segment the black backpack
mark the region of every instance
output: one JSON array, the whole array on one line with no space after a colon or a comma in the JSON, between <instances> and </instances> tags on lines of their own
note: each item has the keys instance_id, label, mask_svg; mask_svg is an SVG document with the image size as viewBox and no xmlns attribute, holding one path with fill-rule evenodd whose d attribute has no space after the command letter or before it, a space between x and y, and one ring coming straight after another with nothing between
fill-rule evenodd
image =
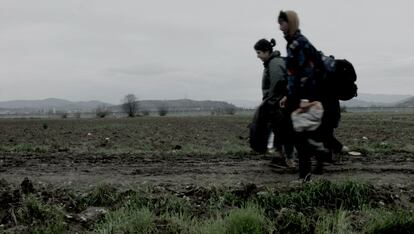
<instances>
[{"instance_id":1,"label":"black backpack","mask_svg":"<svg viewBox=\"0 0 414 234\"><path fill-rule=\"evenodd\" d=\"M258 153L262 154L266 152L267 150L268 138L270 134L271 130L269 125L264 115L263 108L259 107L254 114L252 122L249 125L249 144L251 148L252 149Z\"/></svg>"},{"instance_id":2,"label":"black backpack","mask_svg":"<svg viewBox=\"0 0 414 234\"><path fill-rule=\"evenodd\" d=\"M348 61L344 59L336 59L332 56L326 56L321 53L321 58L323 65L325 76L324 74L324 79L326 87L336 98L340 100L345 101L349 100L357 96L357 91L358 89L356 84L357 76L354 68L352 64Z\"/></svg>"}]
</instances>

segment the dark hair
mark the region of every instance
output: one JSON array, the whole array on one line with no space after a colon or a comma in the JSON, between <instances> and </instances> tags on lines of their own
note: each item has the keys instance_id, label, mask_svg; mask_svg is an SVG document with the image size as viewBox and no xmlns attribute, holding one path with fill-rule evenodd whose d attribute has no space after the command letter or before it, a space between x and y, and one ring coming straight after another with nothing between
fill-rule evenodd
<instances>
[{"instance_id":1,"label":"dark hair","mask_svg":"<svg viewBox=\"0 0 414 234\"><path fill-rule=\"evenodd\" d=\"M288 22L288 17L286 13L287 12L281 11L280 12L278 18L278 22L285 21L283 22Z\"/></svg>"},{"instance_id":2,"label":"dark hair","mask_svg":"<svg viewBox=\"0 0 414 234\"><path fill-rule=\"evenodd\" d=\"M260 51L264 52L268 51L272 52L273 50L273 48L276 44L275 38L274 40L273 38L269 41L265 39L262 39L255 43L257 44L254 45L254 49Z\"/></svg>"}]
</instances>

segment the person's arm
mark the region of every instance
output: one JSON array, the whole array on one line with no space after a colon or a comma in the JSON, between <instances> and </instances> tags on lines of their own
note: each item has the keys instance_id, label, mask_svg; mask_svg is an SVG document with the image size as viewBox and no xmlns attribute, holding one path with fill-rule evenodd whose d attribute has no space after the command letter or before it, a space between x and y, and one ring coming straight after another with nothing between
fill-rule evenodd
<instances>
[{"instance_id":1,"label":"person's arm","mask_svg":"<svg viewBox=\"0 0 414 234\"><path fill-rule=\"evenodd\" d=\"M286 63L287 77L287 97L283 104L289 106L291 108L296 106L299 104L300 96L300 85L301 81L300 80L302 76L302 72L305 60L304 52L300 45L298 41L294 41L288 46L287 51Z\"/></svg>"},{"instance_id":2,"label":"person's arm","mask_svg":"<svg viewBox=\"0 0 414 234\"><path fill-rule=\"evenodd\" d=\"M284 62L282 59L278 59L276 58L271 61L269 65L269 78L270 82L269 91L269 96L271 96L270 100L276 104L278 105L278 101L285 95L286 95L284 82L286 74L286 71Z\"/></svg>"}]
</instances>

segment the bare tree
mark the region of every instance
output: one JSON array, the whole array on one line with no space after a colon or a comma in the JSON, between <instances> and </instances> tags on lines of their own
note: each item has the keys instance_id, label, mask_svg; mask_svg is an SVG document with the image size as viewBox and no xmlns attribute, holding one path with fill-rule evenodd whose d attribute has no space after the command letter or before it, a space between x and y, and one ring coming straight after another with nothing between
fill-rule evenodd
<instances>
[{"instance_id":1,"label":"bare tree","mask_svg":"<svg viewBox=\"0 0 414 234\"><path fill-rule=\"evenodd\" d=\"M150 115L150 111L147 109L143 109L141 112L143 116L149 116Z\"/></svg>"},{"instance_id":2,"label":"bare tree","mask_svg":"<svg viewBox=\"0 0 414 234\"><path fill-rule=\"evenodd\" d=\"M230 115L234 115L236 112L236 108L232 106L228 106L230 107L225 107L224 109L224 113Z\"/></svg>"},{"instance_id":3,"label":"bare tree","mask_svg":"<svg viewBox=\"0 0 414 234\"><path fill-rule=\"evenodd\" d=\"M104 105L100 105L102 106L98 106L95 110L96 117L103 118L104 118L111 113L110 112L110 111L108 107Z\"/></svg>"},{"instance_id":4,"label":"bare tree","mask_svg":"<svg viewBox=\"0 0 414 234\"><path fill-rule=\"evenodd\" d=\"M162 104L158 106L158 112L159 116L165 116L167 115L169 111L168 107L164 104Z\"/></svg>"},{"instance_id":5,"label":"bare tree","mask_svg":"<svg viewBox=\"0 0 414 234\"><path fill-rule=\"evenodd\" d=\"M123 111L129 116L127 117L135 117L135 116L138 111L139 107L137 99L135 95L133 94L129 94L124 97L122 107Z\"/></svg>"}]
</instances>

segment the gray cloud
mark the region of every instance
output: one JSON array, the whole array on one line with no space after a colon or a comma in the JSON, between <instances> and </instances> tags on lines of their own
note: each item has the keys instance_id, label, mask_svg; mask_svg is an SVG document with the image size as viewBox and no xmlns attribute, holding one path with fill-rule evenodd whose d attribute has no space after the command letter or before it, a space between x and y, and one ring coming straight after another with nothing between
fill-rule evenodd
<instances>
[{"instance_id":1,"label":"gray cloud","mask_svg":"<svg viewBox=\"0 0 414 234\"><path fill-rule=\"evenodd\" d=\"M116 68L108 69L107 73L109 74L107 75L117 75L133 77L152 76L163 75L167 75L173 73L179 72L181 70L176 68L165 66L164 66L157 64L139 64L134 66L122 68Z\"/></svg>"},{"instance_id":2,"label":"gray cloud","mask_svg":"<svg viewBox=\"0 0 414 234\"><path fill-rule=\"evenodd\" d=\"M373 0L359 1L331 1L317 0L313 1L287 0L278 1L266 0L261 2L228 0L194 1L189 0L163 1L124 0L116 2L107 0L39 1L21 1L3 0L0 18L0 67L0 100L55 97L77 100L98 99L116 104L127 93L135 93L142 99L168 98L221 99L260 99L260 81L263 68L252 47L258 39L275 37L278 43L277 48L285 54L285 42L274 19L280 9L294 9L300 14L302 31L318 48L339 58L346 58L353 62L359 74L360 92L414 94L412 57L414 34L408 31L404 22L413 22L414 17L411 13L412 4L403 0L378 2Z\"/></svg>"}]
</instances>

